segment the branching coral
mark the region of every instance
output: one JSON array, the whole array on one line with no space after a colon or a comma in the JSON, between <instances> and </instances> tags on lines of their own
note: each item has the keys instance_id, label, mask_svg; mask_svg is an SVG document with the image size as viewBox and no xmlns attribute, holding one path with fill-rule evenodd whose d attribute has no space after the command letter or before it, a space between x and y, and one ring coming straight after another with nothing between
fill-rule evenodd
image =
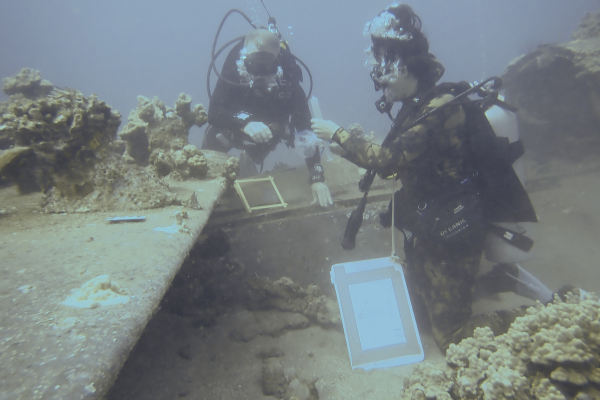
<instances>
[{"instance_id":1,"label":"branching coral","mask_svg":"<svg viewBox=\"0 0 600 400\"><path fill-rule=\"evenodd\" d=\"M9 101L0 103L0 173L4 179L14 182L21 193L43 191L41 208L45 212L76 212L147 209L182 203L170 190L164 176L177 180L205 178L209 167L203 152L187 142L188 130L193 125L203 126L207 119L203 106L199 104L190 109L191 98L181 93L174 109L168 108L157 98L151 101L141 95L138 99L138 108L130 113L128 125L120 132L122 140L117 139L117 129L121 122L121 115L94 95L87 97L75 90L55 88L51 83L41 78L38 71L23 69L17 76L4 79L4 92L11 95ZM236 175L225 167L227 177Z\"/></svg>"},{"instance_id":2,"label":"branching coral","mask_svg":"<svg viewBox=\"0 0 600 400\"><path fill-rule=\"evenodd\" d=\"M564 302L556 295L554 302L545 306L540 303L529 309L526 316L517 319L506 334L496 337L488 327L476 329L473 337L463 340L459 345L451 345L446 354L446 366L428 367L426 374L423 368L416 369L411 381L411 387L418 383L425 388L434 367L445 374L446 384L455 399L525 399L556 400L580 398L597 398L597 386L600 382L600 357L598 353L600 346L600 303L596 296L582 292L582 296L569 294ZM405 391L403 399L415 399L420 398L413 389ZM446 373L449 366L452 370L451 374Z\"/></svg>"},{"instance_id":3,"label":"branching coral","mask_svg":"<svg viewBox=\"0 0 600 400\"><path fill-rule=\"evenodd\" d=\"M23 68L18 74L12 77L3 78L3 90L7 95L22 94L28 98L33 99L49 94L54 89L52 83L42 78L39 71L27 68Z\"/></svg>"},{"instance_id":4,"label":"branching coral","mask_svg":"<svg viewBox=\"0 0 600 400\"><path fill-rule=\"evenodd\" d=\"M21 154L2 167L1 173L6 178L16 183L21 193L53 189L65 197L81 195L81 191L86 191L85 184L98 159L104 158L107 153L112 151L110 144L116 137L116 132L121 120L120 114L94 95L87 97L75 90L54 88L49 82L42 79L37 71L25 69L17 76L4 79L4 92L11 95L10 100L0 104L0 149L4 150L13 147L23 147L31 150Z\"/></svg>"},{"instance_id":5,"label":"branching coral","mask_svg":"<svg viewBox=\"0 0 600 400\"><path fill-rule=\"evenodd\" d=\"M449 400L452 398L449 393L453 385L452 378L453 371L450 367L444 366L435 366L427 361L416 365L412 375L404 379L404 398L416 400L425 399Z\"/></svg>"},{"instance_id":6,"label":"branching coral","mask_svg":"<svg viewBox=\"0 0 600 400\"><path fill-rule=\"evenodd\" d=\"M174 109L166 107L156 96L152 101L144 96L138 96L138 107L129 114L127 125L119 133L120 138L127 143L126 153L124 157L127 162L144 166L151 164L160 177L168 176L173 179L181 180L191 178L204 178L208 169L206 160L201 152L194 146L189 144L187 139L189 130L193 125L202 126L207 122L207 116L203 106L198 104L191 109L191 98L181 92Z\"/></svg>"}]
</instances>

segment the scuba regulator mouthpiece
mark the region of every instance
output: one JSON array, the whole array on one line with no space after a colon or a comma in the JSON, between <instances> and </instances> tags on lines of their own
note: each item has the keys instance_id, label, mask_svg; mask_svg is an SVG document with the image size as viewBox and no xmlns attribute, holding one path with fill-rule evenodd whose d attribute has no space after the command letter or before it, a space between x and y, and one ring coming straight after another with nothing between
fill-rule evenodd
<instances>
[{"instance_id":1,"label":"scuba regulator mouthpiece","mask_svg":"<svg viewBox=\"0 0 600 400\"><path fill-rule=\"evenodd\" d=\"M371 78L374 83L374 87L376 91L384 89L384 86L392 82L398 78L400 71L403 67L402 59L397 59L393 61L386 61L378 62L373 65L370 75Z\"/></svg>"},{"instance_id":2,"label":"scuba regulator mouthpiece","mask_svg":"<svg viewBox=\"0 0 600 400\"><path fill-rule=\"evenodd\" d=\"M375 106L380 113L385 113L389 114L393 106L393 102L387 102L386 97L384 94L382 97L378 99L375 103Z\"/></svg>"},{"instance_id":3,"label":"scuba regulator mouthpiece","mask_svg":"<svg viewBox=\"0 0 600 400\"><path fill-rule=\"evenodd\" d=\"M244 64L248 73L257 76L265 76L269 75L276 74L278 69L278 58L270 52L260 52L252 53L248 55L244 58Z\"/></svg>"}]
</instances>

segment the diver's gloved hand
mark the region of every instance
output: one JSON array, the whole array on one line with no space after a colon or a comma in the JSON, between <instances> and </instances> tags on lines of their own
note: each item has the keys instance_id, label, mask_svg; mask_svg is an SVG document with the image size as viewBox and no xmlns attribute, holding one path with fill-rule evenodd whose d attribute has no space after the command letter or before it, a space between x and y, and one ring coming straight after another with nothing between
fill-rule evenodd
<instances>
[{"instance_id":1,"label":"diver's gloved hand","mask_svg":"<svg viewBox=\"0 0 600 400\"><path fill-rule=\"evenodd\" d=\"M271 131L269 127L263 123L254 121L248 123L243 130L255 143L260 143L269 141L273 136Z\"/></svg>"},{"instance_id":2,"label":"diver's gloved hand","mask_svg":"<svg viewBox=\"0 0 600 400\"><path fill-rule=\"evenodd\" d=\"M313 200L312 205L318 201L321 206L326 207L334 203L331 198L330 192L326 184L322 182L318 182L311 184L311 188L313 196Z\"/></svg>"},{"instance_id":3,"label":"diver's gloved hand","mask_svg":"<svg viewBox=\"0 0 600 400\"><path fill-rule=\"evenodd\" d=\"M311 119L312 129L318 138L328 142L331 141L334 134L340 127L332 121L314 118L315 119Z\"/></svg>"}]
</instances>

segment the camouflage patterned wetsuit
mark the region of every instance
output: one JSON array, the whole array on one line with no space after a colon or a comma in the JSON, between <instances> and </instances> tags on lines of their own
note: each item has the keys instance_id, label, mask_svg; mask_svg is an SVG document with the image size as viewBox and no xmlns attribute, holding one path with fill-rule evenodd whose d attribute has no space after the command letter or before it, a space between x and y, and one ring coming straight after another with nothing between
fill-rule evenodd
<instances>
[{"instance_id":1,"label":"camouflage patterned wetsuit","mask_svg":"<svg viewBox=\"0 0 600 400\"><path fill-rule=\"evenodd\" d=\"M453 98L450 94L433 95L405 100L392 128L392 133L401 132L395 139L382 146L352 136L341 127L336 132L332 139L348 152L345 158L361 167L375 170L383 177L398 174L403 186L403 207L423 201L442 197L465 179L473 175L472 156L465 127L465 113L461 105L452 105L427 118L420 124L404 132L402 130L419 116ZM472 293L483 251L484 231L483 226L468 233L451 248L433 240L428 236L415 234L405 236L406 272L411 293L420 295L427 309L437 344L444 352L451 343L456 343L472 334L476 326L490 326L496 334L504 333L517 316L525 314L523 309L485 314L471 318Z\"/></svg>"}]
</instances>

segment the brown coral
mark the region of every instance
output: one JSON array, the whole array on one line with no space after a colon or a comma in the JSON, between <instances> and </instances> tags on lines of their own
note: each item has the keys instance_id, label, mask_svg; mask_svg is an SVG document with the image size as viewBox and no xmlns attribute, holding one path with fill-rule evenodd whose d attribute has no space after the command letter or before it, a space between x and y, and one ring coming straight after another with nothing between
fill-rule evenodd
<instances>
[{"instance_id":1,"label":"brown coral","mask_svg":"<svg viewBox=\"0 0 600 400\"><path fill-rule=\"evenodd\" d=\"M167 107L157 98L150 100L142 96L138 97L138 108L129 114L129 122L120 133L123 140L117 139L117 129L121 121L121 115L94 95L87 97L75 90L55 88L50 82L42 79L38 71L24 69L18 76L4 79L4 92L11 95L9 101L0 103L0 172L3 178L15 183L21 193L43 191L41 207L44 212L76 212L147 209L182 203L175 194L171 193L164 177L175 179L204 179L209 166L202 152L186 141L190 124L203 125L206 121L206 114L201 104L190 109L191 98L182 94L176 105L176 110Z\"/></svg>"},{"instance_id":2,"label":"brown coral","mask_svg":"<svg viewBox=\"0 0 600 400\"><path fill-rule=\"evenodd\" d=\"M202 126L208 121L203 105L199 104L190 109L191 97L181 93L175 105L175 109L166 107L157 97L151 100L143 96L138 96L138 107L129 114L127 125L119 133L120 138L127 143L125 158L128 162L143 166L152 165L160 177L166 176L176 180L183 180L191 178L202 179L206 176L208 165L202 152L187 141L189 130L193 125Z\"/></svg>"},{"instance_id":3,"label":"brown coral","mask_svg":"<svg viewBox=\"0 0 600 400\"><path fill-rule=\"evenodd\" d=\"M558 297L551 303L545 306L540 303L528 310L527 315L516 320L506 334L494 337L489 327L476 329L473 337L463 340L459 345L451 345L446 355L446 363L455 372L446 375L447 386L452 387L453 398L464 399L476 398L495 399L530 399L533 393L537 399L556 400L571 398L596 398L597 392L596 386L600 380L599 334L600 303L595 295L580 291L580 295L569 294L564 302ZM428 379L420 368L414 370L420 374L413 375L413 385ZM415 392L405 390L404 398L416 399ZM447 371L446 366L440 366L439 371Z\"/></svg>"},{"instance_id":4,"label":"brown coral","mask_svg":"<svg viewBox=\"0 0 600 400\"><path fill-rule=\"evenodd\" d=\"M110 150L110 142L116 138L116 132L120 122L120 114L94 95L87 97L75 90L53 88L51 84L40 77L38 72L25 69L18 75L4 80L4 91L12 95L9 101L0 104L0 149L8 149L15 146L31 148L32 152L25 152L3 167L2 173L4 177L16 183L21 193L43 190L47 191L52 188L63 196L79 196L89 191L85 184L98 159L103 158L106 152Z\"/></svg>"},{"instance_id":5,"label":"brown coral","mask_svg":"<svg viewBox=\"0 0 600 400\"><path fill-rule=\"evenodd\" d=\"M449 400L452 398L449 393L453 385L452 378L452 369L446 366L437 367L427 361L416 365L412 375L404 379L404 398L413 400L420 399L428 399Z\"/></svg>"},{"instance_id":6,"label":"brown coral","mask_svg":"<svg viewBox=\"0 0 600 400\"><path fill-rule=\"evenodd\" d=\"M18 74L12 77L3 78L3 90L7 95L22 94L26 97L32 99L48 95L54 88L50 82L42 78L39 71L27 68L23 68Z\"/></svg>"}]
</instances>

